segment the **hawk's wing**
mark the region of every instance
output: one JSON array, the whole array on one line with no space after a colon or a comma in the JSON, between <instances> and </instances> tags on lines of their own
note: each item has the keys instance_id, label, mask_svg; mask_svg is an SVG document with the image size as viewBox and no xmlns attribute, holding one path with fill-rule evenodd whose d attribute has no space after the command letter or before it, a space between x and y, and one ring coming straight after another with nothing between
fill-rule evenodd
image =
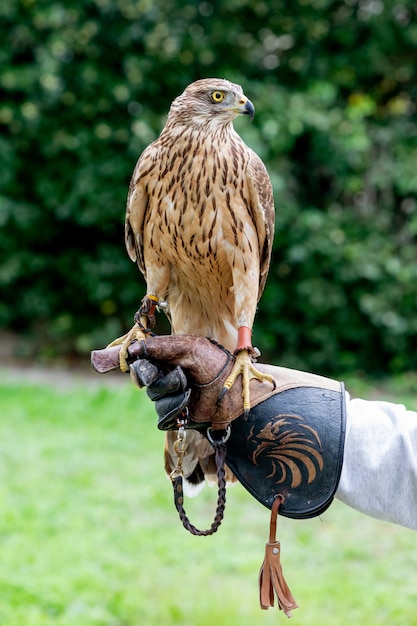
<instances>
[{"instance_id":1,"label":"hawk's wing","mask_svg":"<svg viewBox=\"0 0 417 626\"><path fill-rule=\"evenodd\" d=\"M272 252L274 233L275 213L272 186L267 170L263 162L254 151L248 148L250 152L250 158L247 170L250 189L251 199L249 210L258 235L259 248L260 268L258 299L259 300L264 289L268 273Z\"/></svg>"},{"instance_id":2,"label":"hawk's wing","mask_svg":"<svg viewBox=\"0 0 417 626\"><path fill-rule=\"evenodd\" d=\"M157 169L159 148L156 140L149 146L144 151L139 158L136 165L130 182L127 201L125 225L125 242L127 251L132 261L136 261L140 270L145 277L145 269L143 247L143 234L145 223L146 215L151 195L154 190L155 175L157 175Z\"/></svg>"}]
</instances>

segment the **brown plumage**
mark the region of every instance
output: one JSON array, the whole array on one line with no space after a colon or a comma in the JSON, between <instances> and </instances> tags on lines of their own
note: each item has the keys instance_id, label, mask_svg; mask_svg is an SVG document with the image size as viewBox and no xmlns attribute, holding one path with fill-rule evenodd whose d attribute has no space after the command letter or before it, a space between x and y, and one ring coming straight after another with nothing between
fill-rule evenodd
<instances>
[{"instance_id":1,"label":"brown plumage","mask_svg":"<svg viewBox=\"0 0 417 626\"><path fill-rule=\"evenodd\" d=\"M214 338L230 350L239 352L243 359L229 383L229 388L240 373L245 377L246 396L250 377L257 376L257 369L249 372L251 347L250 335L258 301L263 291L270 263L274 225L274 208L271 183L263 162L242 140L233 128L232 120L241 114L253 117L254 109L239 85L221 79L203 79L191 84L172 103L166 124L158 139L145 149L138 161L129 188L126 218L126 245L130 258L138 264L147 284L148 309L153 309L155 302L164 302L174 334L198 334Z\"/></svg>"}]
</instances>

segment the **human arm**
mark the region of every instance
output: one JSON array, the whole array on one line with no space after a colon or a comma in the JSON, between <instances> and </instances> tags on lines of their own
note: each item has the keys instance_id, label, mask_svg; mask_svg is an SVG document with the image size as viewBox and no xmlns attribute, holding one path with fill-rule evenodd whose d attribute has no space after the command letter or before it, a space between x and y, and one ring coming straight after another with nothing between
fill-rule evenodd
<instances>
[{"instance_id":1,"label":"human arm","mask_svg":"<svg viewBox=\"0 0 417 626\"><path fill-rule=\"evenodd\" d=\"M346 404L346 436L343 447L343 462L340 480L333 468L337 489L335 497L364 514L417 530L417 413L406 410L402 405L356 399L351 401L347 395ZM204 432L201 428L210 424L210 418L219 408L235 418L231 427L237 431L242 421L234 407L241 407L241 401L236 390L218 403L227 369L230 365L228 354L223 354L220 348L205 338L188 336L180 338L163 337L149 338L145 346L133 345L131 349L131 364L144 357L158 365L159 394L153 397L161 422L169 414L173 417L177 408L182 411L186 390L191 392L189 406L192 413L196 411L200 432ZM302 402L308 408L316 404L314 385L330 386L327 379L284 368L272 368L277 387L269 399L261 401L251 412L256 422L264 418L279 400L278 412L282 409L282 393L294 382L305 387ZM165 374L180 365L185 376L185 387L176 397L169 388L162 388ZM96 369L101 370L118 366L117 347L111 355L105 350L96 353ZM324 430L320 434L323 450L334 448L334 439L328 440L329 431ZM302 416L308 425L314 426L310 411L304 411ZM101 359L102 355L106 357L106 364ZM332 415L331 410L327 415L326 420ZM251 469L257 471L256 463ZM153 387L150 383L151 397Z\"/></svg>"}]
</instances>

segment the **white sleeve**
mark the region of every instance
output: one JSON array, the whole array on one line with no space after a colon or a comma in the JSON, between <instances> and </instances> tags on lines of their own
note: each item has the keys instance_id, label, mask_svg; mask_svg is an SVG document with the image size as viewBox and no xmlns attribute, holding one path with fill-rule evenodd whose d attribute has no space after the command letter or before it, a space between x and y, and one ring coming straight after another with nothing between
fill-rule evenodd
<instances>
[{"instance_id":1,"label":"white sleeve","mask_svg":"<svg viewBox=\"0 0 417 626\"><path fill-rule=\"evenodd\" d=\"M347 416L345 449L341 477L336 496L340 500L358 511L373 517L405 526L417 530L417 412L407 410L404 406L386 402L356 399L347 401Z\"/></svg>"}]
</instances>

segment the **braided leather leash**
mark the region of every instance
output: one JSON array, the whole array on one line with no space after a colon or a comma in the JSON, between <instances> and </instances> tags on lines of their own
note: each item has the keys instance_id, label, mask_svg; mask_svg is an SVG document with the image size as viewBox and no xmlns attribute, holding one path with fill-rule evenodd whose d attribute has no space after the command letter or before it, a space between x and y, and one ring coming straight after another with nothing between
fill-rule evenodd
<instances>
[{"instance_id":1,"label":"braided leather leash","mask_svg":"<svg viewBox=\"0 0 417 626\"><path fill-rule=\"evenodd\" d=\"M192 524L187 516L183 505L184 501L183 490L183 478L181 468L181 459L186 450L186 445L182 439L181 431L180 429L177 449L179 456L179 461L177 466L171 475L174 493L174 502L184 528L194 535L199 536L207 536L211 535L217 531L223 520L226 500L226 493L225 462L227 447L224 439L217 441L210 438L211 443L215 450L215 461L217 470L218 488L218 494L216 510L214 520L210 528L206 530L199 530Z\"/></svg>"}]
</instances>

